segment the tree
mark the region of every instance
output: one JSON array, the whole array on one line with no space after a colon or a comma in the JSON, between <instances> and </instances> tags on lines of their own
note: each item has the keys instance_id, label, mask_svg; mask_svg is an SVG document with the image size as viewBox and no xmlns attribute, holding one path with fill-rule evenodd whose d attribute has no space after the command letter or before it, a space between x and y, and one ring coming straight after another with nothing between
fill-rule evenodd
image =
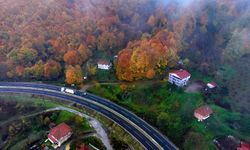
<instances>
[{"instance_id":1,"label":"tree","mask_svg":"<svg viewBox=\"0 0 250 150\"><path fill-rule=\"evenodd\" d=\"M117 79L129 81L137 80L143 78L147 78L152 79L155 75L156 72L161 72L166 66L172 67L176 65L178 60L176 39L172 32L164 30L158 32L154 37L150 38L142 38L141 40L129 43L127 47L119 52L117 61L116 70Z\"/></svg>"},{"instance_id":2,"label":"tree","mask_svg":"<svg viewBox=\"0 0 250 150\"><path fill-rule=\"evenodd\" d=\"M249 34L250 30L245 28L241 29L237 29L234 31L233 31L231 39L229 40L223 53L224 60L231 62L240 58L244 55L246 54L250 54L250 41Z\"/></svg>"},{"instance_id":3,"label":"tree","mask_svg":"<svg viewBox=\"0 0 250 150\"><path fill-rule=\"evenodd\" d=\"M46 64L44 66L44 76L49 79L54 79L58 78L59 74L60 76L61 70L61 65L57 62L53 60L48 60Z\"/></svg>"},{"instance_id":4,"label":"tree","mask_svg":"<svg viewBox=\"0 0 250 150\"><path fill-rule=\"evenodd\" d=\"M44 65L42 61L42 60L38 61L32 68L33 75L37 80L38 78L38 80L42 78L44 74L44 69L45 71L44 66Z\"/></svg>"},{"instance_id":5,"label":"tree","mask_svg":"<svg viewBox=\"0 0 250 150\"><path fill-rule=\"evenodd\" d=\"M33 77L33 69L30 67L26 67L24 70L24 75L23 76L25 79L29 79Z\"/></svg>"},{"instance_id":6,"label":"tree","mask_svg":"<svg viewBox=\"0 0 250 150\"><path fill-rule=\"evenodd\" d=\"M77 49L79 50L77 50L80 55L81 62L86 62L91 55L92 55L90 50L83 44L80 44L79 48Z\"/></svg>"},{"instance_id":7,"label":"tree","mask_svg":"<svg viewBox=\"0 0 250 150\"><path fill-rule=\"evenodd\" d=\"M87 64L87 69L91 76L92 75L96 75L97 71L97 67L95 65Z\"/></svg>"},{"instance_id":8,"label":"tree","mask_svg":"<svg viewBox=\"0 0 250 150\"><path fill-rule=\"evenodd\" d=\"M169 114L165 113L166 112L161 112L157 118L157 127L158 125L160 129L164 129L165 130L166 129L168 124L170 120L170 118Z\"/></svg>"},{"instance_id":9,"label":"tree","mask_svg":"<svg viewBox=\"0 0 250 150\"><path fill-rule=\"evenodd\" d=\"M70 66L69 65L66 69L65 75L65 79L66 77L65 82L68 84L73 84L80 85L82 83L83 79L83 74L80 66L78 65L74 66L76 67Z\"/></svg>"},{"instance_id":10,"label":"tree","mask_svg":"<svg viewBox=\"0 0 250 150\"><path fill-rule=\"evenodd\" d=\"M82 61L77 51L73 50L69 50L71 51L67 51L64 56L64 60L67 65L76 65L77 64L81 65L82 63Z\"/></svg>"},{"instance_id":11,"label":"tree","mask_svg":"<svg viewBox=\"0 0 250 150\"><path fill-rule=\"evenodd\" d=\"M194 132L192 131L188 133L185 138L185 142L183 144L183 148L186 149L198 149L196 150L200 149L198 150L203 149L207 149L207 139L206 141L205 136L198 132Z\"/></svg>"},{"instance_id":12,"label":"tree","mask_svg":"<svg viewBox=\"0 0 250 150\"><path fill-rule=\"evenodd\" d=\"M106 31L102 33L98 38L97 46L98 50L100 50L104 51L117 49L121 47L124 41L124 38L125 36L123 32L110 32Z\"/></svg>"},{"instance_id":13,"label":"tree","mask_svg":"<svg viewBox=\"0 0 250 150\"><path fill-rule=\"evenodd\" d=\"M0 66L0 80L5 79L7 76L7 74L6 74L8 70L8 67L6 63L2 63L1 61Z\"/></svg>"},{"instance_id":14,"label":"tree","mask_svg":"<svg viewBox=\"0 0 250 150\"><path fill-rule=\"evenodd\" d=\"M49 124L51 121L49 117L48 116L44 118L43 123L45 125L49 125Z\"/></svg>"},{"instance_id":15,"label":"tree","mask_svg":"<svg viewBox=\"0 0 250 150\"><path fill-rule=\"evenodd\" d=\"M148 70L146 73L146 77L149 79L153 79L155 75L155 71L152 69Z\"/></svg>"},{"instance_id":16,"label":"tree","mask_svg":"<svg viewBox=\"0 0 250 150\"><path fill-rule=\"evenodd\" d=\"M158 20L154 17L156 16L151 15L148 20L147 23L150 27L154 27L156 25L157 21Z\"/></svg>"},{"instance_id":17,"label":"tree","mask_svg":"<svg viewBox=\"0 0 250 150\"><path fill-rule=\"evenodd\" d=\"M21 77L23 76L24 72L24 67L20 65L16 66L16 76Z\"/></svg>"},{"instance_id":18,"label":"tree","mask_svg":"<svg viewBox=\"0 0 250 150\"><path fill-rule=\"evenodd\" d=\"M181 117L177 115L173 114L171 114L171 115L165 112L161 112L157 118L157 127L158 125L160 129L165 132L168 133L173 140L176 141L180 142L181 140L181 138L184 134L187 127L185 125L181 119Z\"/></svg>"},{"instance_id":19,"label":"tree","mask_svg":"<svg viewBox=\"0 0 250 150\"><path fill-rule=\"evenodd\" d=\"M187 67L190 65L190 60L187 58L186 57L183 61L184 66Z\"/></svg>"},{"instance_id":20,"label":"tree","mask_svg":"<svg viewBox=\"0 0 250 150\"><path fill-rule=\"evenodd\" d=\"M16 50L12 51L9 55L9 59L11 59L14 63L15 64L21 64L25 65L33 61L37 58L38 54L38 53L35 49L29 48L24 48L26 47L19 49L21 50Z\"/></svg>"},{"instance_id":21,"label":"tree","mask_svg":"<svg viewBox=\"0 0 250 150\"><path fill-rule=\"evenodd\" d=\"M10 125L8 129L8 132L10 136L15 136L16 132L17 132L14 126L12 125Z\"/></svg>"}]
</instances>

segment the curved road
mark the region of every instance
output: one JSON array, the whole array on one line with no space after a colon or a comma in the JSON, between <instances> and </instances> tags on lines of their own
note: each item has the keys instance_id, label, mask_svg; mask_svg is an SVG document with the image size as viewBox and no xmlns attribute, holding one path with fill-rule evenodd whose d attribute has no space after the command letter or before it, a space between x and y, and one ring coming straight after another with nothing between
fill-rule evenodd
<instances>
[{"instance_id":1,"label":"curved road","mask_svg":"<svg viewBox=\"0 0 250 150\"><path fill-rule=\"evenodd\" d=\"M122 127L143 145L145 149L152 150L162 149L167 150L176 150L178 149L175 145L159 132L147 123L131 112L118 105L117 105L112 102L97 96L89 93L85 94L77 90L74 95L61 92L61 87L52 85L38 83L18 82L0 82L0 92L15 93L27 93L39 95L43 95L53 97L64 100L71 101L89 108L94 110L104 115L112 120L118 124Z\"/></svg>"}]
</instances>

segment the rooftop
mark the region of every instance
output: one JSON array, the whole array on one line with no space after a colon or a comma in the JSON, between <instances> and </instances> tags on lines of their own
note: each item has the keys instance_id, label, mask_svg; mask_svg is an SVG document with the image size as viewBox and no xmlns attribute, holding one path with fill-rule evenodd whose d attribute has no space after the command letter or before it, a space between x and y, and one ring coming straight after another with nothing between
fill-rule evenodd
<instances>
[{"instance_id":1,"label":"rooftop","mask_svg":"<svg viewBox=\"0 0 250 150\"><path fill-rule=\"evenodd\" d=\"M106 65L110 65L110 61L101 59L100 61L99 59L97 63L100 64Z\"/></svg>"},{"instance_id":2,"label":"rooftop","mask_svg":"<svg viewBox=\"0 0 250 150\"><path fill-rule=\"evenodd\" d=\"M216 84L213 80L212 82L207 83L207 86L211 88L216 87L217 86L217 82Z\"/></svg>"},{"instance_id":3,"label":"rooftop","mask_svg":"<svg viewBox=\"0 0 250 150\"><path fill-rule=\"evenodd\" d=\"M72 132L72 130L66 123L62 123L57 126L51 129L49 134L48 136L52 141L56 142L56 140L60 140L61 138L65 136L71 132Z\"/></svg>"},{"instance_id":4,"label":"rooftop","mask_svg":"<svg viewBox=\"0 0 250 150\"><path fill-rule=\"evenodd\" d=\"M239 139L236 138L230 135L229 136L223 137L218 138L214 140L215 145L219 148L217 149L228 150L236 150L239 145Z\"/></svg>"},{"instance_id":5,"label":"rooftop","mask_svg":"<svg viewBox=\"0 0 250 150\"><path fill-rule=\"evenodd\" d=\"M187 71L182 69L178 70L177 70L170 72L174 74L175 74L181 79L187 78L188 77L192 75Z\"/></svg>"},{"instance_id":6,"label":"rooftop","mask_svg":"<svg viewBox=\"0 0 250 150\"><path fill-rule=\"evenodd\" d=\"M85 145L80 145L82 146L78 149L81 150L91 150Z\"/></svg>"},{"instance_id":7,"label":"rooftop","mask_svg":"<svg viewBox=\"0 0 250 150\"><path fill-rule=\"evenodd\" d=\"M207 105L203 106L202 106L196 109L195 112L196 113L197 113L203 116L207 116L213 113L212 109Z\"/></svg>"},{"instance_id":8,"label":"rooftop","mask_svg":"<svg viewBox=\"0 0 250 150\"><path fill-rule=\"evenodd\" d=\"M238 150L250 150L250 144L243 142L241 142L240 145L241 146L236 149Z\"/></svg>"}]
</instances>

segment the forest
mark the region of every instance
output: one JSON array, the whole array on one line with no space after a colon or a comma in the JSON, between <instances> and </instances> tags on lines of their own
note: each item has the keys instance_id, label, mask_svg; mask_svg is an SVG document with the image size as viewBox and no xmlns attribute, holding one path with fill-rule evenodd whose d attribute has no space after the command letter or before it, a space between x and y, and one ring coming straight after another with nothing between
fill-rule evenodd
<instances>
[{"instance_id":1,"label":"forest","mask_svg":"<svg viewBox=\"0 0 250 150\"><path fill-rule=\"evenodd\" d=\"M46 0L42 1L36 0L32 1L22 0L0 0L1 9L0 14L0 79L14 79L55 80L62 77L69 84L81 84L83 75L88 72L93 72L95 65L86 65L94 59L102 58L101 54L108 58L118 55L116 70L116 75L119 80L131 81L145 78L152 79L163 70L167 67L174 67L180 58L187 58L195 68L199 68L202 72L212 74L219 68L220 64L227 63L231 63L240 59L244 56L248 57L250 45L249 32L249 1L245 0L234 1L232 0L212 0L208 2L204 0L194 1L187 1L149 0L131 0L127 1L121 0L110 0L106 1L96 0Z\"/></svg>"}]
</instances>

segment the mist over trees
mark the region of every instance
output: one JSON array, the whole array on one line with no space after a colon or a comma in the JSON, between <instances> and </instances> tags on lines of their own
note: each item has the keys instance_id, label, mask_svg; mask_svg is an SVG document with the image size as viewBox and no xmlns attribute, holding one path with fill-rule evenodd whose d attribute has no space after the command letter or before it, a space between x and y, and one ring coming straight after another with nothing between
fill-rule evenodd
<instances>
[{"instance_id":1,"label":"mist over trees","mask_svg":"<svg viewBox=\"0 0 250 150\"><path fill-rule=\"evenodd\" d=\"M189 58L191 65L205 72L213 73L221 63L232 62L250 53L249 23L250 17L249 0L213 0L209 1L201 0L177 0L173 1L167 0L142 0L138 1L134 0L110 0L106 1L98 0L45 0L41 1L37 0L30 1L24 0L0 0L0 67L5 70L0 72L0 79L11 78L20 78L44 80L53 80L59 77L66 77L66 69L71 67L82 66L94 56L101 52L111 56L118 55L118 64L116 69L117 79L129 81L145 78L152 78L166 67L174 67L180 58Z\"/></svg>"}]
</instances>

